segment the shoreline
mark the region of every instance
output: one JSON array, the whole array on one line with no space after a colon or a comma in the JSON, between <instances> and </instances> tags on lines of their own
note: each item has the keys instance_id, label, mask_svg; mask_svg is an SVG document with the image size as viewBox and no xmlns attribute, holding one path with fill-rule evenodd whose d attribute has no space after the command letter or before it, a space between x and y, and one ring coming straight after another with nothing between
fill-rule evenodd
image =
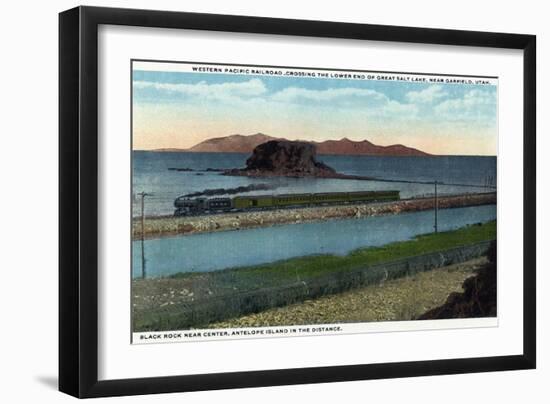
<instances>
[{"instance_id":1,"label":"shoreline","mask_svg":"<svg viewBox=\"0 0 550 404\"><path fill-rule=\"evenodd\" d=\"M239 267L209 272L180 272L167 277L140 279L132 279L132 306L135 330L142 331L195 328L211 323L318 298L327 295L335 295L365 286L374 285L478 258L486 255L496 237L496 221L480 225L471 225L452 231L422 235L410 240L392 243L383 246L361 248L344 256L324 255L298 257L261 265Z\"/></svg>"},{"instance_id":2,"label":"shoreline","mask_svg":"<svg viewBox=\"0 0 550 404\"><path fill-rule=\"evenodd\" d=\"M166 216L154 217L145 217L143 238L150 239L181 235L187 235L253 228L287 224L295 224L309 222L316 222L334 219L354 218L404 213L434 209L434 198L429 196L424 198L404 199L398 201L341 205L319 206L243 212L235 212L185 217ZM441 209L496 204L497 198L496 192L490 193L467 194L448 196L439 196L438 201L438 208ZM141 218L132 218L132 240L141 240Z\"/></svg>"},{"instance_id":3,"label":"shoreline","mask_svg":"<svg viewBox=\"0 0 550 404\"><path fill-rule=\"evenodd\" d=\"M378 247L367 247L356 250L345 256L330 255L297 257L267 264L234 268L210 272L181 272L168 277L137 279L132 280L132 303L135 328L140 331L199 328L215 322L248 315L329 295L339 295L347 291L415 275L486 256L496 236L496 221L481 225L472 225L452 231L418 236L411 240L393 243Z\"/></svg>"}]
</instances>

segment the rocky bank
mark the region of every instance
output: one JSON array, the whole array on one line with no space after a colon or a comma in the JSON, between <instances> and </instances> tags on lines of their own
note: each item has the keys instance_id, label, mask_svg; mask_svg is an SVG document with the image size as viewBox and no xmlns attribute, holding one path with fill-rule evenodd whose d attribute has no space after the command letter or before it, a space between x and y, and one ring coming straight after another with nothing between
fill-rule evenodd
<instances>
[{"instance_id":1,"label":"rocky bank","mask_svg":"<svg viewBox=\"0 0 550 404\"><path fill-rule=\"evenodd\" d=\"M434 198L419 198L377 203L322 206L246 212L239 212L209 215L184 217L154 217L146 218L144 224L144 238L156 238L179 234L190 234L269 226L273 225L320 221L341 218L353 218L409 212L433 209L434 205ZM438 203L439 209L492 204L496 203L496 193L488 193L484 194L470 194L440 197ZM141 221L136 218L133 222L133 239L141 238Z\"/></svg>"}]
</instances>

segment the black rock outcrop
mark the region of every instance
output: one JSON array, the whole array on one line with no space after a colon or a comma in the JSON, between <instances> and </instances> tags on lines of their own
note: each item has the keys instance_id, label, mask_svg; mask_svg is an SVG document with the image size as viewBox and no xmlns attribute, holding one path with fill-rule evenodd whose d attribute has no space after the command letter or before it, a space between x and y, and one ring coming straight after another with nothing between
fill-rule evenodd
<instances>
[{"instance_id":1,"label":"black rock outcrop","mask_svg":"<svg viewBox=\"0 0 550 404\"><path fill-rule=\"evenodd\" d=\"M316 147L312 144L298 141L272 140L257 146L253 151L252 155L247 159L246 168L238 170L230 170L225 174L232 175L265 176L311 177L333 177L338 176L335 170L323 163L316 160Z\"/></svg>"}]
</instances>

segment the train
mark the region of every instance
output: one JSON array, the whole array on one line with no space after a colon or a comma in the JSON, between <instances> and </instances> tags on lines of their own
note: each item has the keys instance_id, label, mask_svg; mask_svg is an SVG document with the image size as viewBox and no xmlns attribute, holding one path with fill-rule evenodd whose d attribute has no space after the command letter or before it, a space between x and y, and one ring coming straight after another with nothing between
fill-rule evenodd
<instances>
[{"instance_id":1,"label":"train","mask_svg":"<svg viewBox=\"0 0 550 404\"><path fill-rule=\"evenodd\" d=\"M276 209L298 207L319 206L323 206L335 204L344 204L368 202L372 202L395 201L400 199L399 191L393 190L385 191L371 191L337 192L297 194L263 195L236 196L231 198L227 197L219 197L209 198L201 197L193 198L182 196L175 199L174 204L175 209L174 216L191 216L195 215L234 212Z\"/></svg>"}]
</instances>

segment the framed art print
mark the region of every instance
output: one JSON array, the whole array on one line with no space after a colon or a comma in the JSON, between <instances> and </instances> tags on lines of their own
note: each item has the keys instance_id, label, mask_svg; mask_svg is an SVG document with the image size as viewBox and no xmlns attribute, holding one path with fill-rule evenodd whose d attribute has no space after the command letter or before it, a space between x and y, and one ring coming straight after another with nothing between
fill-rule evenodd
<instances>
[{"instance_id":1,"label":"framed art print","mask_svg":"<svg viewBox=\"0 0 550 404\"><path fill-rule=\"evenodd\" d=\"M187 13L81 7L60 13L60 390L78 397L90 397L534 368L535 364L535 36Z\"/></svg>"}]
</instances>

